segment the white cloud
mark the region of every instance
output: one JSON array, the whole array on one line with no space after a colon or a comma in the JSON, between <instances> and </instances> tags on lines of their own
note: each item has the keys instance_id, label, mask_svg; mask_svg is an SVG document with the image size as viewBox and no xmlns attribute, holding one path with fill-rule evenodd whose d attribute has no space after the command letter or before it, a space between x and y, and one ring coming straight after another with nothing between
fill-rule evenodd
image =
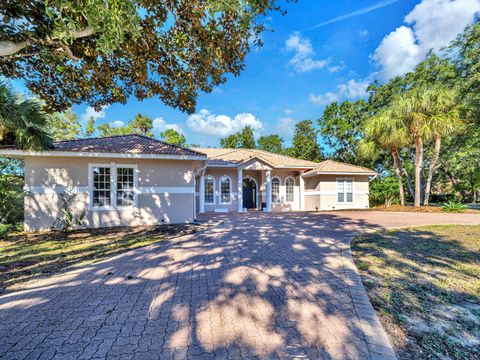
<instances>
[{"instance_id":1,"label":"white cloud","mask_svg":"<svg viewBox=\"0 0 480 360\"><path fill-rule=\"evenodd\" d=\"M126 125L124 121L118 120L111 122L108 124L112 127L117 128L122 127Z\"/></svg>"},{"instance_id":2,"label":"white cloud","mask_svg":"<svg viewBox=\"0 0 480 360\"><path fill-rule=\"evenodd\" d=\"M162 117L158 117L154 119L153 118L152 124L153 122L153 129L154 131L159 133L163 132L168 129L172 129L180 133L183 133L183 130L181 126L177 124L168 124Z\"/></svg>"},{"instance_id":3,"label":"white cloud","mask_svg":"<svg viewBox=\"0 0 480 360\"><path fill-rule=\"evenodd\" d=\"M105 118L106 114L106 110L109 108L108 104L107 106L103 106L100 111L96 111L93 107L88 106L82 114L81 113L80 119L82 122L86 122L92 117L96 120Z\"/></svg>"},{"instance_id":4,"label":"white cloud","mask_svg":"<svg viewBox=\"0 0 480 360\"><path fill-rule=\"evenodd\" d=\"M312 70L326 67L329 63L328 60L316 60L312 58L315 54L310 40L301 36L298 32L293 32L286 41L286 50L291 52L295 52L294 56L289 60L288 65L293 67L296 71L301 72L308 72Z\"/></svg>"},{"instance_id":5,"label":"white cloud","mask_svg":"<svg viewBox=\"0 0 480 360\"><path fill-rule=\"evenodd\" d=\"M480 0L423 0L404 19L406 25L401 26L386 36L371 57L381 65L381 75L383 79L387 80L395 76L400 75L412 70L425 56L430 49L438 50L442 47L447 45L469 24L473 22L476 13L480 11Z\"/></svg>"},{"instance_id":6,"label":"white cloud","mask_svg":"<svg viewBox=\"0 0 480 360\"><path fill-rule=\"evenodd\" d=\"M326 105L331 103L337 101L344 99L349 99L351 100L363 98L367 95L367 89L370 83L368 79L357 81L352 79L345 83L337 85L338 92L329 92L322 94L309 94L309 101L317 105Z\"/></svg>"},{"instance_id":7,"label":"white cloud","mask_svg":"<svg viewBox=\"0 0 480 360\"><path fill-rule=\"evenodd\" d=\"M285 139L288 140L292 138L293 136L295 125L297 121L292 118L288 117L284 117L286 118L279 118L276 127L276 132Z\"/></svg>"},{"instance_id":8,"label":"white cloud","mask_svg":"<svg viewBox=\"0 0 480 360\"><path fill-rule=\"evenodd\" d=\"M207 109L202 109L198 113L188 116L187 124L194 132L204 134L220 137L225 137L241 130L246 126L250 126L255 132L261 132L263 129L263 123L251 113L241 113L236 115L233 119L226 115L218 115L210 113Z\"/></svg>"},{"instance_id":9,"label":"white cloud","mask_svg":"<svg viewBox=\"0 0 480 360\"><path fill-rule=\"evenodd\" d=\"M293 113L294 111L293 109L287 108L285 110L284 108L284 113L287 115L289 115Z\"/></svg>"}]
</instances>

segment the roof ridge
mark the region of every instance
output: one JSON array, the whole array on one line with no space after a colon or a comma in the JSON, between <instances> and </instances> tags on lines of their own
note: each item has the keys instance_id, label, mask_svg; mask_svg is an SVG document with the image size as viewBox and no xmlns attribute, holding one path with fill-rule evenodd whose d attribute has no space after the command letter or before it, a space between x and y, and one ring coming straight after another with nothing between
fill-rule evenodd
<instances>
[{"instance_id":1,"label":"roof ridge","mask_svg":"<svg viewBox=\"0 0 480 360\"><path fill-rule=\"evenodd\" d=\"M318 164L318 163L313 161L301 159L294 157L288 155L275 153L260 149L251 149L262 153L266 153L270 155L276 156L282 158L287 158L292 159L309 162L313 164Z\"/></svg>"},{"instance_id":2,"label":"roof ridge","mask_svg":"<svg viewBox=\"0 0 480 360\"><path fill-rule=\"evenodd\" d=\"M342 162L331 159L326 159L319 163L320 164L328 161L343 165L346 165L358 168L365 170L367 170L371 171L373 170L366 167L358 165Z\"/></svg>"},{"instance_id":3,"label":"roof ridge","mask_svg":"<svg viewBox=\"0 0 480 360\"><path fill-rule=\"evenodd\" d=\"M113 135L101 137L101 136L94 137L80 138L70 139L66 139L54 141L54 143L65 142L71 142L89 140L95 140L104 139L121 137L137 135L142 136L139 134L123 134L121 135Z\"/></svg>"},{"instance_id":4,"label":"roof ridge","mask_svg":"<svg viewBox=\"0 0 480 360\"><path fill-rule=\"evenodd\" d=\"M165 145L174 147L179 149L186 150L197 153L197 154L206 155L202 153L192 149L174 144L169 143L161 140L150 137L143 134L133 133L129 134L123 134L106 136L102 137L100 136L87 138L71 139L61 140L52 142L55 144L68 142L85 141L93 141L107 139L125 137L138 137L152 141L160 143Z\"/></svg>"}]
</instances>

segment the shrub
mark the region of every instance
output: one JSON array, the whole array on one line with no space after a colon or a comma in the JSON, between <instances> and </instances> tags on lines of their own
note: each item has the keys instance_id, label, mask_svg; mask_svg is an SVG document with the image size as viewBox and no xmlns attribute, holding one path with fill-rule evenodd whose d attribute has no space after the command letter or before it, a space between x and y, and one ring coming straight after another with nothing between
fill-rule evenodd
<instances>
[{"instance_id":1,"label":"shrub","mask_svg":"<svg viewBox=\"0 0 480 360\"><path fill-rule=\"evenodd\" d=\"M468 207L459 202L453 201L449 201L449 202L444 204L442 208L445 211L450 213L454 212L459 213L463 213Z\"/></svg>"},{"instance_id":2,"label":"shrub","mask_svg":"<svg viewBox=\"0 0 480 360\"><path fill-rule=\"evenodd\" d=\"M57 217L52 226L52 229L69 230L71 229L84 227L86 224L86 210L83 210L78 213L74 212L74 205L76 201L76 194L72 190L67 188L64 192L59 195L61 204L61 208Z\"/></svg>"},{"instance_id":3,"label":"shrub","mask_svg":"<svg viewBox=\"0 0 480 360\"><path fill-rule=\"evenodd\" d=\"M14 174L0 174L0 223L15 224L13 223L23 222L24 212L24 195L23 186L24 182L22 176Z\"/></svg>"},{"instance_id":4,"label":"shrub","mask_svg":"<svg viewBox=\"0 0 480 360\"><path fill-rule=\"evenodd\" d=\"M6 238L11 231L13 230L13 225L9 224L0 224L0 239L2 238Z\"/></svg>"},{"instance_id":5,"label":"shrub","mask_svg":"<svg viewBox=\"0 0 480 360\"><path fill-rule=\"evenodd\" d=\"M371 181L370 186L369 197L370 205L373 206L383 205L387 207L393 204L397 204L400 202L399 193L399 183L397 177L383 177Z\"/></svg>"}]
</instances>

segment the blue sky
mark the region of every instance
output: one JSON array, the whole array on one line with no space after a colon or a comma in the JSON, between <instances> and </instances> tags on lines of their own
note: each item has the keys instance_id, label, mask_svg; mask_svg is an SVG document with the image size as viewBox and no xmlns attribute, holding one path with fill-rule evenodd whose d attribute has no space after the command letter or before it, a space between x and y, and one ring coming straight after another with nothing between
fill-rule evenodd
<instances>
[{"instance_id":1,"label":"blue sky","mask_svg":"<svg viewBox=\"0 0 480 360\"><path fill-rule=\"evenodd\" d=\"M287 143L292 139L295 121L306 119L316 120L321 116L326 104L334 100L357 99L365 96L365 86L374 79L387 80L391 77L412 69L430 48L437 49L445 45L467 25L473 21L475 13L480 10L480 0L311 0L299 0L291 5L283 3L288 13L284 16L274 12L267 20L267 24L273 31L262 34L264 46L251 52L246 59L246 67L239 77L229 77L228 82L209 94L201 94L198 99L197 112L192 116L165 106L157 99L140 102L133 98L125 105L115 104L96 114L86 104L74 106L74 110L82 120L93 114L97 119L97 124L108 122L116 124L127 121L139 112L155 118L156 132L171 127L181 130L186 136L188 142L206 146L218 146L220 138L233 132L248 124L255 129L257 136L261 134L279 133Z\"/></svg>"}]
</instances>

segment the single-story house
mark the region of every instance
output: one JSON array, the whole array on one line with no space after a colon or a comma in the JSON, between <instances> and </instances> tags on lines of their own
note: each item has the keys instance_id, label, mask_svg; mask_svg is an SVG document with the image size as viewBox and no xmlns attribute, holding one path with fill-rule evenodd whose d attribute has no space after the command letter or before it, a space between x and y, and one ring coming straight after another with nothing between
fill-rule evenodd
<instances>
[{"instance_id":1,"label":"single-story house","mask_svg":"<svg viewBox=\"0 0 480 360\"><path fill-rule=\"evenodd\" d=\"M184 148L136 134L98 138L70 140L55 142L51 150L39 152L9 147L0 148L0 155L24 159L25 181L25 226L27 230L43 230L51 228L61 208L61 194L67 191L75 194L74 211L86 212L86 226L92 227L127 226L192 222L198 213L211 212L241 212L253 209L265 211L307 211L368 208L369 180L377 174L372 170L362 167L329 160L317 163L253 149Z\"/></svg>"}]
</instances>

